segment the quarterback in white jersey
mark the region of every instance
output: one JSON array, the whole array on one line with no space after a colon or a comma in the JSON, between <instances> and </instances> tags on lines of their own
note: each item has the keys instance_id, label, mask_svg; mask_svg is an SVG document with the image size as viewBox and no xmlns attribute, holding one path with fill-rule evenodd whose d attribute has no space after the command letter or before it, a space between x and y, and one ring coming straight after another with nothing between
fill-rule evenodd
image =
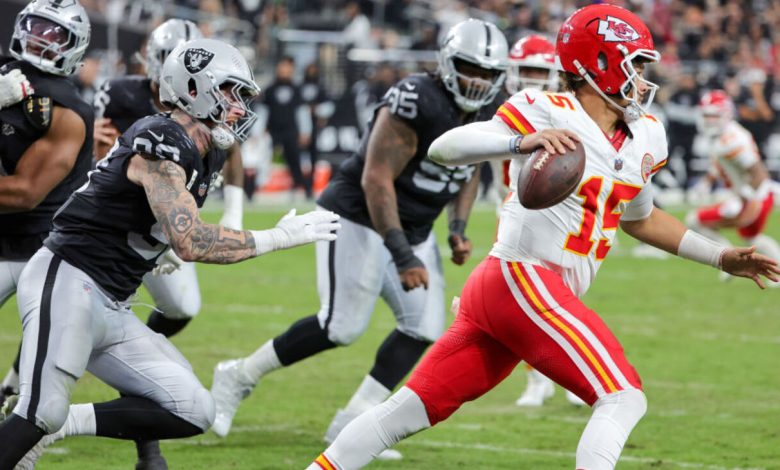
<instances>
[{"instance_id":1,"label":"quarterback in white jersey","mask_svg":"<svg viewBox=\"0 0 780 470\"><path fill-rule=\"evenodd\" d=\"M714 90L705 94L700 101L697 127L702 138L698 140L697 150L711 159L710 171L694 186L694 191L702 198L708 194L716 181L720 181L730 192L729 197L715 205L700 208L688 214L686 221L689 227L723 244L729 244L728 240L716 231L722 228L735 228L740 237L757 247L759 251L773 258L780 257L780 245L771 237L762 233L773 207L775 196L771 190L772 182L766 168L761 160L758 148L751 134L735 121L735 108L729 96L723 90Z\"/></svg>"},{"instance_id":2,"label":"quarterback in white jersey","mask_svg":"<svg viewBox=\"0 0 780 470\"><path fill-rule=\"evenodd\" d=\"M762 287L761 275L776 280L777 262L754 252L755 248L722 247L689 230L679 220L653 206L649 178L666 160L666 138L662 126L644 112L658 87L642 78L645 64L659 61L649 30L635 14L610 4L585 6L568 18L559 31L556 48L564 73L562 82L569 93L554 94L533 90L522 90L502 106L493 120L470 124L448 131L432 143L427 156L436 162L452 166L515 156L512 171L513 181L525 155L542 146L554 157L583 142L587 158L585 173L577 189L557 206L540 210L525 209L513 197L501 211L498 240L491 253L472 273L462 291L459 312L451 326L424 357L405 386L383 403L353 420L309 468L347 470L363 466L387 447L448 417L464 403L476 399L505 379L522 359L594 407L576 451L577 469L601 470L614 468L629 434L646 411L646 402L639 375L627 360L622 346L599 316L579 299L589 286L613 242L618 225L631 236L666 251L752 279Z\"/></svg>"},{"instance_id":3,"label":"quarterback in white jersey","mask_svg":"<svg viewBox=\"0 0 780 470\"><path fill-rule=\"evenodd\" d=\"M500 108L494 121L504 122L506 132L525 135L545 129L568 129L578 136L584 146L587 157L584 175L578 188L560 204L541 210L525 209L516 197L509 199L503 206L497 241L490 255L503 259L519 260L541 265L559 274L578 297L583 295L595 277L597 271L612 245L619 222L643 219L649 215L653 207L650 177L666 163L667 149L665 130L655 118L646 114L628 124L621 122L612 137L607 136L587 113L574 93L551 93L528 89L516 94ZM510 191L515 194L518 174L524 158L514 158L510 166Z\"/></svg>"}]
</instances>

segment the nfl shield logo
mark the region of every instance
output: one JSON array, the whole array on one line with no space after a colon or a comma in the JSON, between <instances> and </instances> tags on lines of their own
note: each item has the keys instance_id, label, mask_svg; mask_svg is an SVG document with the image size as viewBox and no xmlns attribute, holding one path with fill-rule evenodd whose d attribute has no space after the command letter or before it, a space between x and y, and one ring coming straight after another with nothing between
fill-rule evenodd
<instances>
[{"instance_id":1,"label":"nfl shield logo","mask_svg":"<svg viewBox=\"0 0 780 470\"><path fill-rule=\"evenodd\" d=\"M205 183L205 182L201 182L198 189L198 195L201 197L203 197L206 193L208 189L208 184Z\"/></svg>"},{"instance_id":2,"label":"nfl shield logo","mask_svg":"<svg viewBox=\"0 0 780 470\"><path fill-rule=\"evenodd\" d=\"M184 58L184 63L186 70L192 74L199 72L205 68L210 63L214 56L213 53L201 48L193 48L186 50Z\"/></svg>"},{"instance_id":3,"label":"nfl shield logo","mask_svg":"<svg viewBox=\"0 0 780 470\"><path fill-rule=\"evenodd\" d=\"M619 158L617 158L614 162L614 167L616 171L621 171L623 167L624 163L623 159Z\"/></svg>"}]
</instances>

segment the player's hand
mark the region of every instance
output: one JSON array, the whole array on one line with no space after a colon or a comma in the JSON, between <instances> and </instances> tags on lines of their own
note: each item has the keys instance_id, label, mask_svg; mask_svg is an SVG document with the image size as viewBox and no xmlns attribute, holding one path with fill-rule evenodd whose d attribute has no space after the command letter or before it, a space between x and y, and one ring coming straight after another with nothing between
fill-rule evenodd
<instances>
[{"instance_id":1,"label":"player's hand","mask_svg":"<svg viewBox=\"0 0 780 470\"><path fill-rule=\"evenodd\" d=\"M23 99L33 94L34 90L27 78L19 69L14 69L4 75L0 75L0 109L10 106L19 102Z\"/></svg>"},{"instance_id":2,"label":"player's hand","mask_svg":"<svg viewBox=\"0 0 780 470\"><path fill-rule=\"evenodd\" d=\"M399 276L402 286L405 291L409 291L419 287L428 288L429 278L428 273L423 263L418 259L420 266L415 266L399 271Z\"/></svg>"},{"instance_id":3,"label":"player's hand","mask_svg":"<svg viewBox=\"0 0 780 470\"><path fill-rule=\"evenodd\" d=\"M766 288L761 276L765 277L774 282L778 282L780 273L780 269L777 261L756 252L756 246L744 247L728 248L722 256L721 263L721 269L726 272L732 275L751 279L762 289Z\"/></svg>"},{"instance_id":4,"label":"player's hand","mask_svg":"<svg viewBox=\"0 0 780 470\"><path fill-rule=\"evenodd\" d=\"M168 249L159 257L157 266L152 271L153 276L168 275L180 269L184 262L174 253L172 249Z\"/></svg>"},{"instance_id":5,"label":"player's hand","mask_svg":"<svg viewBox=\"0 0 780 470\"><path fill-rule=\"evenodd\" d=\"M448 238L448 242L452 252L451 261L458 266L463 265L469 258L472 252L472 242L464 236L456 234L451 234Z\"/></svg>"},{"instance_id":6,"label":"player's hand","mask_svg":"<svg viewBox=\"0 0 780 470\"><path fill-rule=\"evenodd\" d=\"M95 143L99 143L112 146L120 134L116 127L111 124L111 119L107 118L97 118L94 122L93 136Z\"/></svg>"},{"instance_id":7,"label":"player's hand","mask_svg":"<svg viewBox=\"0 0 780 470\"><path fill-rule=\"evenodd\" d=\"M275 240L277 249L283 249L318 241L332 241L337 238L336 231L342 227L338 222L340 216L331 211L317 210L301 215L296 215L296 209L293 209L281 219L276 226L281 236Z\"/></svg>"},{"instance_id":8,"label":"player's hand","mask_svg":"<svg viewBox=\"0 0 780 470\"><path fill-rule=\"evenodd\" d=\"M566 129L547 129L529 134L522 138L519 148L520 153L530 153L540 147L544 147L550 154L562 154L576 149L576 143L580 141L579 137L573 132Z\"/></svg>"}]
</instances>

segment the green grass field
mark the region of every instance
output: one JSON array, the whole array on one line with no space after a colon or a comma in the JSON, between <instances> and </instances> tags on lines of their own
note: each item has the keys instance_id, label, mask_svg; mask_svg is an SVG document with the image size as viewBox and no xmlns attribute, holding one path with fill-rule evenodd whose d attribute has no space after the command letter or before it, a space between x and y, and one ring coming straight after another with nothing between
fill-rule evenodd
<instances>
[{"instance_id":1,"label":"green grass field","mask_svg":"<svg viewBox=\"0 0 780 470\"><path fill-rule=\"evenodd\" d=\"M722 283L713 269L677 259L663 260L633 259L627 254L634 241L621 237L585 300L613 329L642 378L649 403L648 413L630 437L618 469L685 469L780 468L780 289L761 291L745 279ZM353 346L327 352L266 377L239 409L231 435L225 441L210 433L191 439L163 442L163 450L172 469L246 469L303 468L325 448L321 438L336 409L343 406L370 367L377 346L395 325L389 310L380 302L368 333ZM541 409L525 410L513 405L526 379L520 369L484 398L466 405L449 420L398 445L405 458L400 462L373 464L373 468L573 469L576 444L590 412L567 404L561 390ZM203 303L201 314L173 341L189 360L204 384L210 387L212 368L219 360L245 355L301 317L317 311L313 247L273 254L233 266L199 266ZM56 444L40 461L39 469L99 469L132 468L135 461L134 446L128 442L91 438L70 438ZM492 206L477 208L467 231L475 244L475 255L465 268L446 263L447 297L457 294L471 269L488 253L496 222ZM0 374L11 363L21 331L13 299L0 312ZM116 393L88 374L78 383L73 402L99 401L116 398ZM269 227L284 213L280 210L245 214L245 227ZM780 219L775 215L768 233L780 238ZM140 306L136 310L144 319L149 308ZM207 213L207 218L214 221L219 214ZM436 228L443 241L442 222ZM149 302L144 292L139 300Z\"/></svg>"}]
</instances>

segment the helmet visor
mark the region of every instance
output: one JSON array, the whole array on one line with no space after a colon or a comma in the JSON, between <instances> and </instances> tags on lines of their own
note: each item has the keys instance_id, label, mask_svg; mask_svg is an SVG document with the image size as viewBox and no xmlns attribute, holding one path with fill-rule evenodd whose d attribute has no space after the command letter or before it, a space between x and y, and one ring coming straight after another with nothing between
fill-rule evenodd
<instances>
[{"instance_id":1,"label":"helmet visor","mask_svg":"<svg viewBox=\"0 0 780 470\"><path fill-rule=\"evenodd\" d=\"M24 40L23 51L46 60L56 61L70 48L71 34L69 30L62 26L48 19L41 17L32 15L28 15L20 21L19 27L23 33Z\"/></svg>"}]
</instances>

